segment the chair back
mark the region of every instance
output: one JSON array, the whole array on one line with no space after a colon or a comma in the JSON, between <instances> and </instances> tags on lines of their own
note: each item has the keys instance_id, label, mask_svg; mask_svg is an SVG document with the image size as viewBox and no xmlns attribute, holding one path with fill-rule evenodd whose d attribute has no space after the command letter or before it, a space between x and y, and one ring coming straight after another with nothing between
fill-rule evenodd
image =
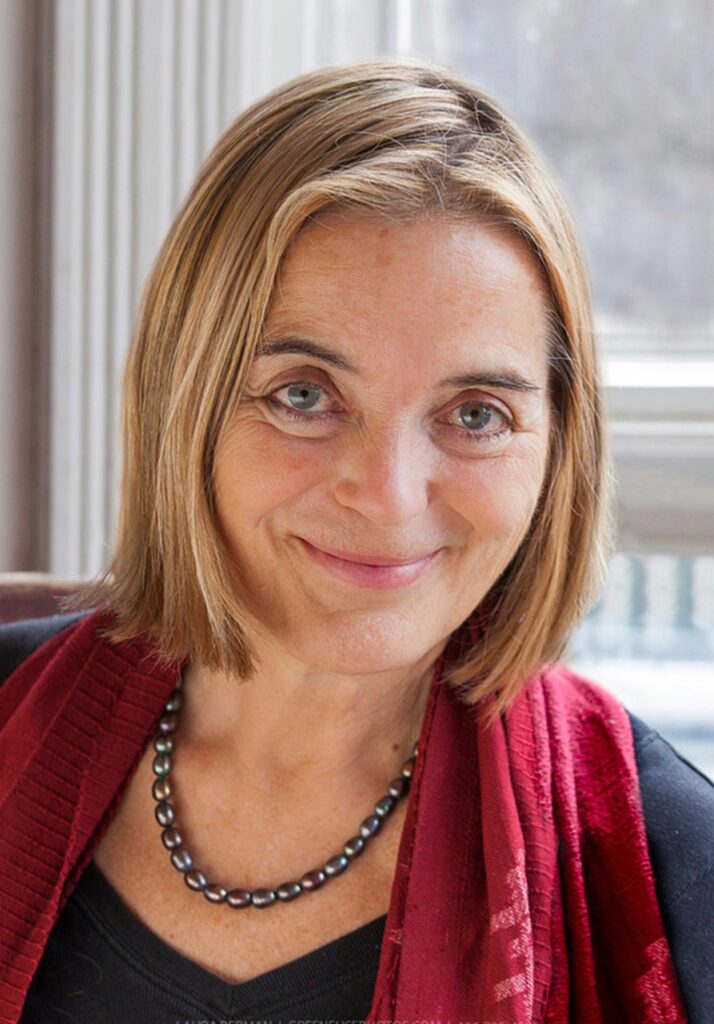
<instances>
[{"instance_id":1,"label":"chair back","mask_svg":"<svg viewBox=\"0 0 714 1024\"><path fill-rule=\"evenodd\" d=\"M61 579L41 572L26 572L22 573L0 573L0 624L61 614L60 599L73 593L80 587L82 581Z\"/></svg>"}]
</instances>

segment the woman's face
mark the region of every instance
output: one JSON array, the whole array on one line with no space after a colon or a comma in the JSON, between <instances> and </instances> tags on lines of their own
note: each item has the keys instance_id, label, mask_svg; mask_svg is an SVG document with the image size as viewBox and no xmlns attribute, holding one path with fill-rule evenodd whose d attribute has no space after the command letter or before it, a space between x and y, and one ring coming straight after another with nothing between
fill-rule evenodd
<instances>
[{"instance_id":1,"label":"woman's face","mask_svg":"<svg viewBox=\"0 0 714 1024\"><path fill-rule=\"evenodd\" d=\"M247 580L249 610L270 642L306 664L341 673L367 673L412 666L443 642L471 613L516 553L532 518L546 470L549 428L546 291L532 254L514 234L487 224L431 217L398 224L368 213L330 213L303 228L285 258L261 341L244 396L218 446L214 468L215 498L221 532ZM355 562L334 557L324 551L343 553ZM392 566L365 566L380 559Z\"/></svg>"}]
</instances>

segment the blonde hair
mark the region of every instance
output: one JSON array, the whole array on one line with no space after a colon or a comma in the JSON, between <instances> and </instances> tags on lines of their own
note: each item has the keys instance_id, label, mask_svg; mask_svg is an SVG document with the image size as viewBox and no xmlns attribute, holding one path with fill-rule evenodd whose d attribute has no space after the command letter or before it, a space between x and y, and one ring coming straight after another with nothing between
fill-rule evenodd
<instances>
[{"instance_id":1,"label":"blonde hair","mask_svg":"<svg viewBox=\"0 0 714 1024\"><path fill-rule=\"evenodd\" d=\"M123 415L124 458L118 534L105 572L86 586L72 607L104 607L111 612L105 634L115 642L148 633L166 661L192 656L244 678L253 670L235 570L218 530L213 506L212 471L214 451L242 390L259 340L283 254L307 219L333 208L360 208L393 218L411 218L430 213L487 219L506 225L526 242L541 264L551 297L550 383L553 411L549 462L538 506L519 550L474 613L473 620L487 623L480 638L449 668L447 680L470 705L493 693L492 718L504 712L533 671L561 657L571 631L595 598L602 582L610 532L610 484L588 288L578 244L567 209L550 176L521 132L488 95L451 71L415 60L388 58L320 69L280 86L241 114L224 132L205 161L162 246L145 287L125 373Z\"/></svg>"}]
</instances>

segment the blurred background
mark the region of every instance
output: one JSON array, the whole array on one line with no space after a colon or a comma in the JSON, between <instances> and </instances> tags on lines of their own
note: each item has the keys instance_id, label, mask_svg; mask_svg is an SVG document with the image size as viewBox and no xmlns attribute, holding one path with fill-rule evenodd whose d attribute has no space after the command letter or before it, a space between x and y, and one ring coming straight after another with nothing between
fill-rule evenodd
<instances>
[{"instance_id":1,"label":"blurred background","mask_svg":"<svg viewBox=\"0 0 714 1024\"><path fill-rule=\"evenodd\" d=\"M616 464L619 542L604 593L573 639L571 664L612 691L714 778L714 62L714 5L708 0L277 0L0 0L0 572L40 572L71 581L95 574L105 562L116 513L119 461L117 433L121 372L143 281L182 196L221 130L255 98L302 71L379 54L416 55L461 72L494 94L536 142L570 202L590 266Z\"/></svg>"}]
</instances>

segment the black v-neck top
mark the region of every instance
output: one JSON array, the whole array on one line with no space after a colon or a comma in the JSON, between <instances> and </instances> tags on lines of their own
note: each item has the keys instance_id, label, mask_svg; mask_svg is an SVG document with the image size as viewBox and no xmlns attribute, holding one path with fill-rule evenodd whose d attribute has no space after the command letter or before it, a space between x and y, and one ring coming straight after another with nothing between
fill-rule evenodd
<instances>
[{"instance_id":1,"label":"black v-neck top","mask_svg":"<svg viewBox=\"0 0 714 1024\"><path fill-rule=\"evenodd\" d=\"M183 955L158 936L129 909L96 864L90 860L53 929L23 1009L21 1024L212 1024L315 1021L363 1021L371 1008L386 914L309 953L241 984L231 984Z\"/></svg>"}]
</instances>

